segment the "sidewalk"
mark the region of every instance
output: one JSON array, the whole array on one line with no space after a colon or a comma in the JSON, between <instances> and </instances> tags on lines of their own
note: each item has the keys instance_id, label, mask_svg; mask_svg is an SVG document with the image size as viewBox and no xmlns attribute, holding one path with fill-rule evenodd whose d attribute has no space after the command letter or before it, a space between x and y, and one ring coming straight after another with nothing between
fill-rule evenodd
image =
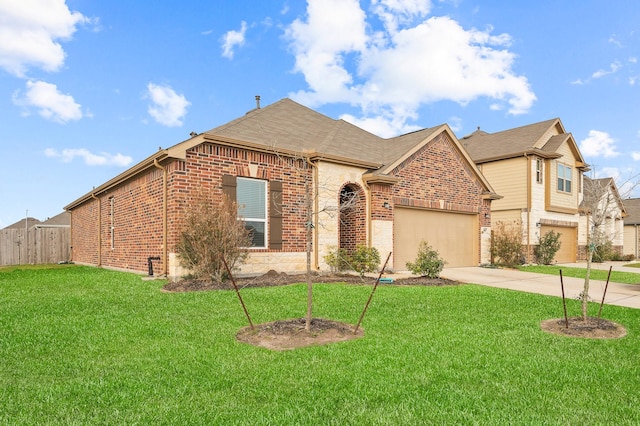
<instances>
[{"instance_id":1,"label":"sidewalk","mask_svg":"<svg viewBox=\"0 0 640 426\"><path fill-rule=\"evenodd\" d=\"M463 267L459 268L446 268L441 272L441 277L467 283L471 283L513 290L561 297L561 286L559 276L533 273L507 269L499 269L480 267ZM609 304L640 309L640 284L622 284L609 282L605 302L605 304ZM584 286L584 279L563 277L565 297L569 299L578 298ZM594 302L600 303L604 292L606 281L590 280L589 295ZM613 266L613 270L640 273L640 268L623 268L623 262L611 262L611 263L591 265L595 269L603 269L608 270L609 266ZM586 263L560 265L561 266L586 268Z\"/></svg>"}]
</instances>

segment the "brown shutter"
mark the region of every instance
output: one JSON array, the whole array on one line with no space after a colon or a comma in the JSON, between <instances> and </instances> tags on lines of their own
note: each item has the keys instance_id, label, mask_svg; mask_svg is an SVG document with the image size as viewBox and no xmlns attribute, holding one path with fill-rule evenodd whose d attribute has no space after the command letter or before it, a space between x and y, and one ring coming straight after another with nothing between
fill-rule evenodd
<instances>
[{"instance_id":1,"label":"brown shutter","mask_svg":"<svg viewBox=\"0 0 640 426\"><path fill-rule=\"evenodd\" d=\"M269 248L275 250L282 250L282 182L278 181L269 181L270 189L270 201L269 224Z\"/></svg>"},{"instance_id":2,"label":"brown shutter","mask_svg":"<svg viewBox=\"0 0 640 426\"><path fill-rule=\"evenodd\" d=\"M230 201L235 202L237 201L236 192L236 176L228 175L222 175L222 189L224 194L228 197Z\"/></svg>"}]
</instances>

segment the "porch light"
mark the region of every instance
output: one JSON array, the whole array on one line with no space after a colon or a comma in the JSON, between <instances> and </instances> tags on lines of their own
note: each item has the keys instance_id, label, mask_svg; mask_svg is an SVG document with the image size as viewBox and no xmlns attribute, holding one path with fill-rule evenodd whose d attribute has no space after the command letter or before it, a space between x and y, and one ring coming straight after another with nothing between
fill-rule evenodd
<instances>
[{"instance_id":1,"label":"porch light","mask_svg":"<svg viewBox=\"0 0 640 426\"><path fill-rule=\"evenodd\" d=\"M382 206L387 209L390 209L390 204L386 201L384 201Z\"/></svg>"}]
</instances>

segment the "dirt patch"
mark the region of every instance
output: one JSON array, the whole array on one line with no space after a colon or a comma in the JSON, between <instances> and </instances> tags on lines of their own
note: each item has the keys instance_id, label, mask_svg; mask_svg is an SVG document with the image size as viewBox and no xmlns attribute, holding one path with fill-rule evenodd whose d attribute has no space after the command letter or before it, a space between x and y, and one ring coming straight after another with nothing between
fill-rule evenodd
<instances>
[{"instance_id":1,"label":"dirt patch","mask_svg":"<svg viewBox=\"0 0 640 426\"><path fill-rule=\"evenodd\" d=\"M256 277L244 278L236 278L236 283L239 289L288 285L296 283L303 283L307 281L305 275L292 275L272 270L264 274ZM162 289L167 292L181 292L215 290L229 290L233 289L232 281L228 280L224 282L217 282L189 279L167 283ZM377 277L361 277L356 275L344 274L314 274L312 278L314 283L340 283L370 285L374 284ZM380 285L394 285L398 286L407 285L440 286L459 285L459 282L442 278L431 278L415 276L394 280L392 284L386 283L380 283Z\"/></svg>"},{"instance_id":2,"label":"dirt patch","mask_svg":"<svg viewBox=\"0 0 640 426\"><path fill-rule=\"evenodd\" d=\"M541 327L544 331L564 336L597 339L611 339L624 337L627 333L625 327L612 321L600 318L590 317L584 322L581 317L568 318L568 327L564 318L558 319L550 319L541 322Z\"/></svg>"},{"instance_id":3,"label":"dirt patch","mask_svg":"<svg viewBox=\"0 0 640 426\"><path fill-rule=\"evenodd\" d=\"M282 320L256 325L252 328L248 326L241 329L236 336L239 341L273 350L288 350L303 347L321 345L355 339L363 336L364 332L361 327L354 334L355 326L350 324L319 318L313 318L310 325L310 330L305 330L305 318Z\"/></svg>"}]
</instances>

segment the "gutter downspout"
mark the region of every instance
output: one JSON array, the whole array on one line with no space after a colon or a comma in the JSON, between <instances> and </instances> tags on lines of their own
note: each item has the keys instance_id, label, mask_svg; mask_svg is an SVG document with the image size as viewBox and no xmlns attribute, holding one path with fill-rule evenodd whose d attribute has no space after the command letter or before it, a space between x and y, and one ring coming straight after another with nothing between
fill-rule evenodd
<instances>
[{"instance_id":1,"label":"gutter downspout","mask_svg":"<svg viewBox=\"0 0 640 426\"><path fill-rule=\"evenodd\" d=\"M102 232L101 234L102 227L101 206L101 202L99 198L95 196L96 195L92 192L90 196L98 202L98 259L97 266L100 267L102 266L102 252L101 248L102 244Z\"/></svg>"},{"instance_id":2,"label":"gutter downspout","mask_svg":"<svg viewBox=\"0 0 640 426\"><path fill-rule=\"evenodd\" d=\"M168 173L167 168L160 165L156 158L154 160L154 166L159 169L163 172L163 236L162 253L163 273L166 278L168 275L168 265L167 260L168 258L167 254L168 250L167 245L168 235L167 237L168 227L167 221L168 187Z\"/></svg>"},{"instance_id":3,"label":"gutter downspout","mask_svg":"<svg viewBox=\"0 0 640 426\"><path fill-rule=\"evenodd\" d=\"M363 180L363 184L365 189L366 202L367 226L367 247L372 247L372 200L371 191L368 183Z\"/></svg>"},{"instance_id":4,"label":"gutter downspout","mask_svg":"<svg viewBox=\"0 0 640 426\"><path fill-rule=\"evenodd\" d=\"M532 196L531 191L532 181L531 172L532 162L530 157L525 153L525 157L527 162L527 228L526 235L527 257L527 263L531 263L531 234L530 230L531 228L531 216Z\"/></svg>"}]
</instances>

